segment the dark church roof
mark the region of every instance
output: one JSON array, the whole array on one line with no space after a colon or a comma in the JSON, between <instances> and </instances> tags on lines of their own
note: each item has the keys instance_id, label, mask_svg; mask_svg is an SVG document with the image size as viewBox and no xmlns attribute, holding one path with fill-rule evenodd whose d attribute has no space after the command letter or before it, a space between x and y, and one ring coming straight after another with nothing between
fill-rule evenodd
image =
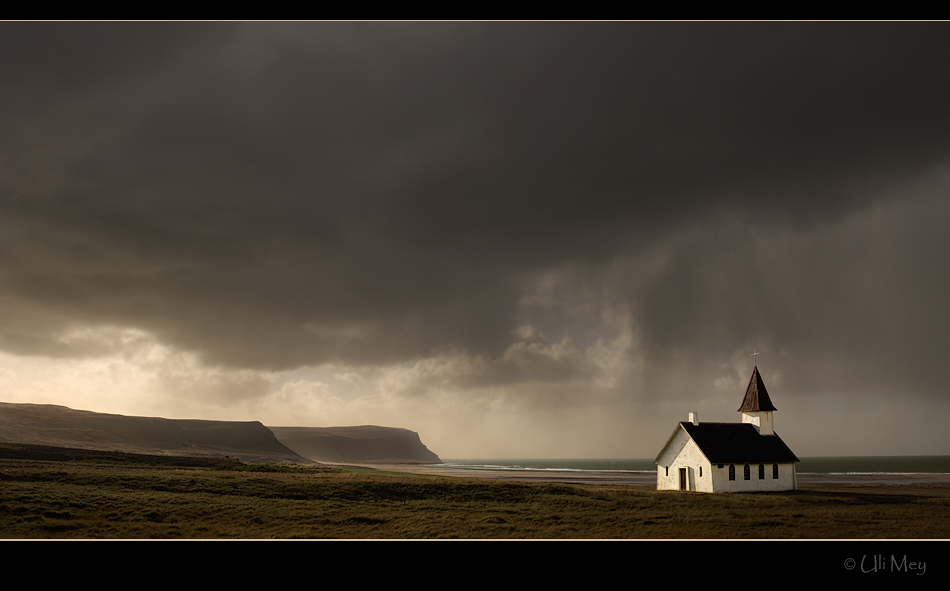
<instances>
[{"instance_id":1,"label":"dark church roof","mask_svg":"<svg viewBox=\"0 0 950 591\"><path fill-rule=\"evenodd\" d=\"M799 460L777 434L769 435L761 435L756 427L748 423L701 423L697 425L690 422L679 423L686 431L711 463L763 463L798 462Z\"/></svg>"},{"instance_id":2,"label":"dark church roof","mask_svg":"<svg viewBox=\"0 0 950 591\"><path fill-rule=\"evenodd\" d=\"M760 374L755 366L748 387L739 412L773 411L777 410L772 403Z\"/></svg>"}]
</instances>

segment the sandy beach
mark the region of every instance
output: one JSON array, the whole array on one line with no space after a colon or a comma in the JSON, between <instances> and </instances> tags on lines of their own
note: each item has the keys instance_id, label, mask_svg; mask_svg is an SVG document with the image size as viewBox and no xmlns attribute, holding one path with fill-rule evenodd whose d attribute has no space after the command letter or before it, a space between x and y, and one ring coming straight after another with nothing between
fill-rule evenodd
<instances>
[{"instance_id":1,"label":"sandy beach","mask_svg":"<svg viewBox=\"0 0 950 591\"><path fill-rule=\"evenodd\" d=\"M648 487L656 487L656 473L646 472L587 471L531 470L479 470L452 468L429 465L391 464L364 464L363 467L383 471L511 481L548 482L586 484L624 484ZM797 476L799 485L901 486L916 485L950 485L950 474L826 474L804 473Z\"/></svg>"},{"instance_id":2,"label":"sandy beach","mask_svg":"<svg viewBox=\"0 0 950 591\"><path fill-rule=\"evenodd\" d=\"M364 467L385 471L436 475L469 478L479 478L496 480L593 484L627 484L655 486L656 478L654 473L628 472L563 471L557 470L480 470L401 464L368 464Z\"/></svg>"}]
</instances>

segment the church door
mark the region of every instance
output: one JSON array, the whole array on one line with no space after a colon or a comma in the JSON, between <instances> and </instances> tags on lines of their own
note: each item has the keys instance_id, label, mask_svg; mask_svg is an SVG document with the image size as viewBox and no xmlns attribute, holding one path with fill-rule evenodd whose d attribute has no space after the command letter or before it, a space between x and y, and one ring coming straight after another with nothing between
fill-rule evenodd
<instances>
[{"instance_id":1,"label":"church door","mask_svg":"<svg viewBox=\"0 0 950 591\"><path fill-rule=\"evenodd\" d=\"M687 477L687 468L679 468L679 490L688 490Z\"/></svg>"}]
</instances>

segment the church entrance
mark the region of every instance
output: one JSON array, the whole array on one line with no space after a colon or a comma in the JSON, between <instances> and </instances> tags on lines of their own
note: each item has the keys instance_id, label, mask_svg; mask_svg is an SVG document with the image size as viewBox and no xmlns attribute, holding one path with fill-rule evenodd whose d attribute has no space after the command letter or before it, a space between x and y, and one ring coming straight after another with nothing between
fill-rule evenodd
<instances>
[{"instance_id":1,"label":"church entrance","mask_svg":"<svg viewBox=\"0 0 950 591\"><path fill-rule=\"evenodd\" d=\"M687 469L685 468L679 468L679 490L688 490Z\"/></svg>"}]
</instances>

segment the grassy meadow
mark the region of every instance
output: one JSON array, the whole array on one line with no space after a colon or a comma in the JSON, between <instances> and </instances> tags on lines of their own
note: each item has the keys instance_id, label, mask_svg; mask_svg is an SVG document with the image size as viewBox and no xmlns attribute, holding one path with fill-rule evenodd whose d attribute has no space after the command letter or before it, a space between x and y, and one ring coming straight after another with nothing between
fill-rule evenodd
<instances>
[{"instance_id":1,"label":"grassy meadow","mask_svg":"<svg viewBox=\"0 0 950 591\"><path fill-rule=\"evenodd\" d=\"M950 488L939 485L852 487L815 485L787 493L710 495L694 493L659 492L639 486L499 482L485 479L390 473L357 469L240 464L236 461L101 455L77 453L68 458L0 457L0 538L163 539L602 539L713 538L832 539L861 538L950 539Z\"/></svg>"}]
</instances>

